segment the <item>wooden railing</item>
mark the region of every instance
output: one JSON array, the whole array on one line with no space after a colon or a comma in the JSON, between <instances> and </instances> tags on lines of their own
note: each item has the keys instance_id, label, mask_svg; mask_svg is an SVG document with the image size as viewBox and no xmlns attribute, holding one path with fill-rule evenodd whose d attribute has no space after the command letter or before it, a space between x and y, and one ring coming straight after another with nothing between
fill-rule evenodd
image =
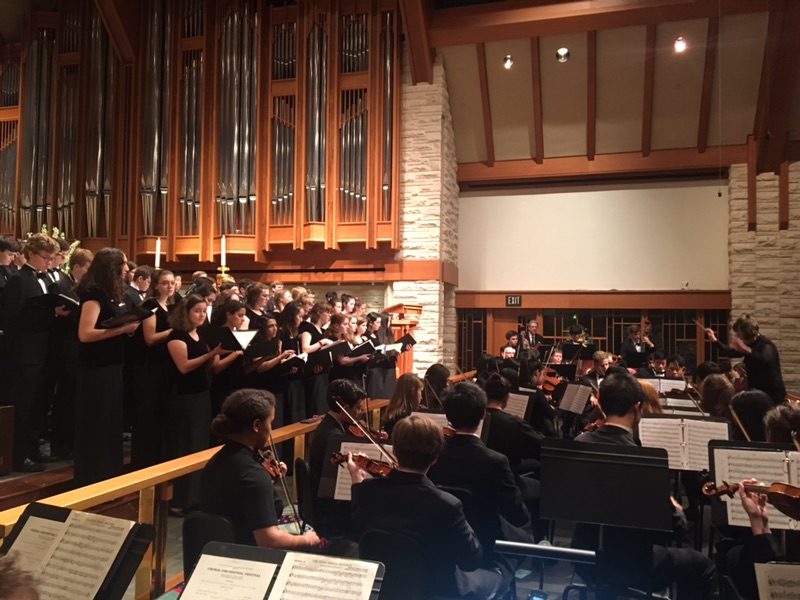
<instances>
[{"instance_id":1,"label":"wooden railing","mask_svg":"<svg viewBox=\"0 0 800 600\"><path fill-rule=\"evenodd\" d=\"M157 597L182 581L183 573L167 582L166 573L167 558L166 554L168 505L172 495L172 480L201 470L220 447L216 447L40 500L44 504L78 510L86 510L137 492L139 496L138 522L155 525L156 534L155 540L145 556L136 574L135 594L137 599ZM312 423L297 423L273 430L273 440L275 444L293 441L295 458L305 458L309 437L319 425L319 421ZM0 538L7 538L28 504L0 512ZM379 427L380 411L388 405L388 400L374 400L370 404L373 429Z\"/></svg>"}]
</instances>

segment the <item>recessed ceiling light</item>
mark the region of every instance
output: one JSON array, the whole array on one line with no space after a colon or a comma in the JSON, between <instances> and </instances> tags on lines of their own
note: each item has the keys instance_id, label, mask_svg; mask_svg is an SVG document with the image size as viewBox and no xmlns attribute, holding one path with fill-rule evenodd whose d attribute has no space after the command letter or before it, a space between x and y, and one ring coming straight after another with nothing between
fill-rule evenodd
<instances>
[{"instance_id":1,"label":"recessed ceiling light","mask_svg":"<svg viewBox=\"0 0 800 600\"><path fill-rule=\"evenodd\" d=\"M560 47L556 52L556 57L558 61L562 63L567 61L569 59L570 55L568 48L564 47Z\"/></svg>"},{"instance_id":2,"label":"recessed ceiling light","mask_svg":"<svg viewBox=\"0 0 800 600\"><path fill-rule=\"evenodd\" d=\"M674 43L674 48L676 52L681 53L685 51L687 47L687 41L682 37L678 37Z\"/></svg>"},{"instance_id":3,"label":"recessed ceiling light","mask_svg":"<svg viewBox=\"0 0 800 600\"><path fill-rule=\"evenodd\" d=\"M505 69L509 69L513 66L514 62L512 57L510 54L505 56L503 61L503 65Z\"/></svg>"}]
</instances>

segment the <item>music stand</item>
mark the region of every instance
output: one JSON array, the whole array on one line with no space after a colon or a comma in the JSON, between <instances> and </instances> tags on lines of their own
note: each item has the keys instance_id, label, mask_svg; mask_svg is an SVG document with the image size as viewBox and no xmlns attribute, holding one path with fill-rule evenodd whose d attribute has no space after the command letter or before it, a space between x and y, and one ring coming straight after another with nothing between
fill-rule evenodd
<instances>
[{"instance_id":1,"label":"music stand","mask_svg":"<svg viewBox=\"0 0 800 600\"><path fill-rule=\"evenodd\" d=\"M578 360L584 361L587 360L591 360L595 350L595 346L592 344L583 345L563 344L562 349L563 363L569 363Z\"/></svg>"},{"instance_id":2,"label":"music stand","mask_svg":"<svg viewBox=\"0 0 800 600\"><path fill-rule=\"evenodd\" d=\"M628 368L633 368L638 369L647 366L647 356L651 353L639 352L633 352L625 355L625 362Z\"/></svg>"}]
</instances>

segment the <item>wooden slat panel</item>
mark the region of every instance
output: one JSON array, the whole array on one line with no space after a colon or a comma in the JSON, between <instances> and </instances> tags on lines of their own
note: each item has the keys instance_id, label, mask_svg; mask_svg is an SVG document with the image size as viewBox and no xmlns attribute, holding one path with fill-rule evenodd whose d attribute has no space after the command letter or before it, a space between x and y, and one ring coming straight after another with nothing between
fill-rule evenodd
<instances>
[{"instance_id":1,"label":"wooden slat panel","mask_svg":"<svg viewBox=\"0 0 800 600\"><path fill-rule=\"evenodd\" d=\"M456 291L456 308L505 308L505 295L510 294L522 294L522 304L518 310L543 309L716 309L729 310L731 306L731 292L727 290L694 292L681 290L671 291L662 291L622 291L618 292L596 291L520 291L498 292Z\"/></svg>"},{"instance_id":2,"label":"wooden slat panel","mask_svg":"<svg viewBox=\"0 0 800 600\"><path fill-rule=\"evenodd\" d=\"M716 60L719 38L719 19L715 17L709 19L708 24L701 102L699 123L698 124L697 146L699 152L705 152L707 148L712 94Z\"/></svg>"},{"instance_id":3,"label":"wooden slat panel","mask_svg":"<svg viewBox=\"0 0 800 600\"><path fill-rule=\"evenodd\" d=\"M537 164L542 164L544 157L543 122L540 57L539 46L539 37L534 37L530 39L533 94L534 127L535 145L535 154L534 159Z\"/></svg>"},{"instance_id":4,"label":"wooden slat panel","mask_svg":"<svg viewBox=\"0 0 800 600\"><path fill-rule=\"evenodd\" d=\"M486 161L487 166L493 166L495 161L494 144L490 102L487 75L485 45L482 43L476 45L481 98L485 141L487 158Z\"/></svg>"},{"instance_id":5,"label":"wooden slat panel","mask_svg":"<svg viewBox=\"0 0 800 600\"><path fill-rule=\"evenodd\" d=\"M651 149L653 102L655 59L655 44L656 30L655 25L648 25L646 36L646 49L644 90L641 152L644 157L649 156Z\"/></svg>"}]
</instances>

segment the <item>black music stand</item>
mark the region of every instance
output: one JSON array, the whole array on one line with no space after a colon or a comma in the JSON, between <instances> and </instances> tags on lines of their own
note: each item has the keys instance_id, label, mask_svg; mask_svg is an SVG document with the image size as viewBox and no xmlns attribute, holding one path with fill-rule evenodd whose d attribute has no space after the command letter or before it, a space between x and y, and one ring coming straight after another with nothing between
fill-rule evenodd
<instances>
[{"instance_id":1,"label":"black music stand","mask_svg":"<svg viewBox=\"0 0 800 600\"><path fill-rule=\"evenodd\" d=\"M583 361L587 360L591 360L595 350L595 346L592 344L583 345L563 344L562 349L563 362L564 364L579 360Z\"/></svg>"},{"instance_id":2,"label":"black music stand","mask_svg":"<svg viewBox=\"0 0 800 600\"><path fill-rule=\"evenodd\" d=\"M625 363L628 368L633 368L638 369L647 366L647 356L651 353L641 352L634 352L632 353L628 353L625 357Z\"/></svg>"}]
</instances>

